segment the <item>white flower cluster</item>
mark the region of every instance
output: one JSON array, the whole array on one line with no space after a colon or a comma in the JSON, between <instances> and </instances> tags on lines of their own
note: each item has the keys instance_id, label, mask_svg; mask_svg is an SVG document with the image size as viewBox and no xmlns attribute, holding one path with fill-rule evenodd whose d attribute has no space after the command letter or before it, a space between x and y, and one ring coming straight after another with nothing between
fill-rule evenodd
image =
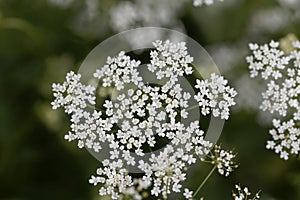
<instances>
[{"instance_id":1,"label":"white flower cluster","mask_svg":"<svg viewBox=\"0 0 300 200\"><path fill-rule=\"evenodd\" d=\"M253 52L253 56L249 56L246 58L248 63L249 63L250 75L252 78L258 76L259 73L261 73L261 77L266 80L270 77L275 79L282 78L282 70L284 70L290 59L290 56L285 56L283 51L279 49L279 42L276 42L272 41L268 44L266 44L259 46L258 44L254 44L250 43L249 46L250 50Z\"/></svg>"},{"instance_id":2,"label":"white flower cluster","mask_svg":"<svg viewBox=\"0 0 300 200\"><path fill-rule=\"evenodd\" d=\"M149 191L151 195L166 199L169 194L183 192L187 199L191 198L192 192L187 189L182 188L182 183L186 178L186 168L197 161L197 157L202 158L209 154L213 144L205 139L205 134L201 129L198 121L184 123L180 120L188 117L189 101L192 95L181 88L177 78L184 75L190 75L193 71L190 65L193 60L188 54L185 43L174 44L169 41L155 41L154 49L151 53L151 62L149 66L149 73L155 73L158 79L165 76L171 80L162 85L145 83L137 70L141 62L133 60L122 51L115 57L109 57L105 66L95 72L94 77L100 81L103 87L115 86L118 93L112 100L105 100L102 106L103 112L91 110L90 106L95 106L95 87L83 85L80 81L80 76L72 72L68 73L64 84L53 84L53 90L55 99L52 104L53 108L63 107L71 117L71 131L64 138L70 141L77 140L80 148L86 147L100 153L102 148L107 146L109 152L106 158L102 160L103 167L97 170L97 175L92 176L89 182L94 185L100 184L99 195L110 195L113 200L129 196L133 199L141 199L141 192ZM233 97L235 96L235 91L227 86L227 81L220 76L213 74L211 82L205 82L207 89L202 88L206 95L202 97L198 94L198 100L204 103L204 98L210 98L209 106L219 111L222 115L216 115L217 111L212 110L215 116L219 116L223 119L227 119L229 115L229 106L234 105ZM232 161L234 157L231 153L218 148L214 153L214 162L220 173L226 176L232 171ZM137 167L144 174L139 178L134 178L129 172L128 167ZM169 142L162 148L160 143L162 139ZM154 150L161 148L158 152ZM200 89L199 82L197 88ZM150 153L150 157L145 156Z\"/></svg>"},{"instance_id":3,"label":"white flower cluster","mask_svg":"<svg viewBox=\"0 0 300 200\"><path fill-rule=\"evenodd\" d=\"M158 197L161 195L165 200L168 194L172 192L178 193L182 191L182 183L186 178L186 168L196 162L196 156L202 157L208 154L212 146L211 142L204 140L204 132L200 128L198 122L192 122L189 127L186 127L182 124L178 124L177 130L173 134L173 140L171 140L171 144L167 144L159 154L152 153L150 159L146 161L143 160L143 156L140 156L138 162L130 155L128 146L124 147L121 143L111 141L110 147L114 149L111 152L110 161L103 161L110 164L106 166L104 173L101 167L97 171L97 176L92 176L89 182L95 185L102 182L104 185L99 191L99 195L111 195L113 199L119 198L122 193L127 193L123 188L128 188L133 185L132 181L122 181L125 180L132 180L128 178L128 172L124 166L123 161L128 165L136 166L145 173L141 178L135 181L138 183L137 188L145 190L151 188L151 195ZM106 175L112 173L113 170L113 175L118 177L118 178ZM116 168L111 162L118 164ZM114 187L111 187L113 183Z\"/></svg>"},{"instance_id":4,"label":"white flower cluster","mask_svg":"<svg viewBox=\"0 0 300 200\"><path fill-rule=\"evenodd\" d=\"M271 140L267 141L267 145L266 148L269 149L275 150L276 153L280 154L280 158L285 159L283 160L288 160L289 156L289 154L295 154L295 155L299 154L300 150L299 140L300 132L300 128L296 128L294 120L290 120L286 122L282 122L279 120L274 119L273 121L273 125L276 129L271 129L269 132L272 137L273 140Z\"/></svg>"},{"instance_id":5,"label":"white flower cluster","mask_svg":"<svg viewBox=\"0 0 300 200\"><path fill-rule=\"evenodd\" d=\"M69 141L78 140L78 147L82 148L85 146L89 148L93 148L97 153L101 148L100 142L104 142L105 138L102 133L105 131L110 131L112 127L110 119L101 119L102 113L95 110L93 113L84 110L89 105L95 105L95 100L96 98L94 94L95 90L93 86L88 85L88 86L83 85L80 81L81 75L78 75L71 71L66 76L66 81L62 84L53 84L52 87L54 98L56 99L51 103L54 110L60 107L64 107L66 113L71 114L71 130L66 136L65 134L65 139Z\"/></svg>"},{"instance_id":6,"label":"white flower cluster","mask_svg":"<svg viewBox=\"0 0 300 200\"><path fill-rule=\"evenodd\" d=\"M229 109L230 107L235 105L234 97L238 94L237 93L232 87L227 86L227 80L226 80L221 76L214 73L212 74L211 75L211 79L210 81L206 80L196 80L197 83L195 87L200 91L195 95L195 99L198 103L201 108L201 112L204 116L205 115L212 113L214 117L221 117L221 119L228 119L230 114Z\"/></svg>"},{"instance_id":7,"label":"white flower cluster","mask_svg":"<svg viewBox=\"0 0 300 200\"><path fill-rule=\"evenodd\" d=\"M95 88L92 86L86 86L80 83L81 75L78 74L78 75L71 71L66 76L66 80L62 85L60 84L55 84L55 82L52 86L53 94L55 98L55 99L51 104L54 110L60 107L64 107L66 112L66 113L70 114L77 111L77 109L84 108L88 105L86 104L89 103L93 105L95 104L95 99L96 99L94 95ZM65 97L64 94L68 94Z\"/></svg>"},{"instance_id":8,"label":"white flower cluster","mask_svg":"<svg viewBox=\"0 0 300 200\"><path fill-rule=\"evenodd\" d=\"M101 184L105 185L99 189L99 194L100 196L111 195L112 199L118 199L119 197L119 193L126 193L127 189L134 185L133 184L132 177L129 175L127 170L123 168L123 161L121 160L114 161L112 162L108 160L105 160L101 163L103 163L103 168L99 168L97 171L97 176L92 176L89 182L94 185Z\"/></svg>"},{"instance_id":9,"label":"white flower cluster","mask_svg":"<svg viewBox=\"0 0 300 200\"><path fill-rule=\"evenodd\" d=\"M256 200L260 199L260 197L259 192L255 194L255 196L251 198L251 194L248 188L247 187L241 188L241 186L237 185L235 185L235 190L236 188L237 192L233 192L232 195L234 199L235 200Z\"/></svg>"},{"instance_id":10,"label":"white flower cluster","mask_svg":"<svg viewBox=\"0 0 300 200\"><path fill-rule=\"evenodd\" d=\"M215 3L215 1L223 2L225 0L194 0L193 3L194 6L197 7L204 5L208 5L207 6L211 5Z\"/></svg>"},{"instance_id":11,"label":"white flower cluster","mask_svg":"<svg viewBox=\"0 0 300 200\"><path fill-rule=\"evenodd\" d=\"M185 47L185 42L177 43L173 43L168 40L164 42L160 41L153 42L153 44L156 50L150 52L151 60L151 64L148 64L148 70L156 74L157 79L161 79L165 77L170 79L171 84L173 84L177 81L177 77L183 76L184 74L189 75L193 73L193 68L189 65L193 62L193 58L188 54L186 45Z\"/></svg>"},{"instance_id":12,"label":"white flower cluster","mask_svg":"<svg viewBox=\"0 0 300 200\"><path fill-rule=\"evenodd\" d=\"M205 158L201 158L202 160L210 163L216 166L219 173L220 174L226 176L228 176L231 172L239 166L235 163L235 160L234 160L236 156L232 151L228 151L221 149L221 146L217 145L215 145L214 149L211 153L210 151L210 155L206 157L210 160L205 160Z\"/></svg>"},{"instance_id":13,"label":"white flower cluster","mask_svg":"<svg viewBox=\"0 0 300 200\"><path fill-rule=\"evenodd\" d=\"M109 57L107 58L106 65L105 65L99 70L98 68L94 74L94 77L98 79L98 80L102 79L103 80L102 85L104 87L108 87L112 86L112 82L113 83L116 89L120 90L124 88L124 84L133 83L137 86L142 80L142 79L139 75L138 70L137 72L137 67L139 67L141 63L140 61L131 60L130 57L125 55L125 52L121 51L118 56L113 58Z\"/></svg>"},{"instance_id":14,"label":"white flower cluster","mask_svg":"<svg viewBox=\"0 0 300 200\"><path fill-rule=\"evenodd\" d=\"M125 93L118 95L115 102L107 100L104 105L106 109L106 115L112 118L115 123L120 125L121 129L116 133L116 137L119 139L121 144L126 146L127 149L135 148L135 153L141 156L143 156L142 146L147 143L150 147L154 147L156 142L155 137L156 134L161 137L165 137L169 139L174 139L176 133L171 132L177 130L181 131L182 125L175 122L177 116L184 118L187 118L188 114L186 110L188 106L188 99L190 98L190 94L185 92L181 93L182 90L179 84L176 84L173 89L165 85L161 87L142 86L136 90L130 89ZM166 105L164 110L162 106Z\"/></svg>"},{"instance_id":15,"label":"white flower cluster","mask_svg":"<svg viewBox=\"0 0 300 200\"><path fill-rule=\"evenodd\" d=\"M300 95L300 68L299 70L300 62L300 42L295 40L292 44L293 50L286 52L281 50L278 42L271 41L271 43L260 46L257 44L250 44L249 46L253 53L253 55L247 57L246 59L249 64L249 66L251 77L255 77L260 73L262 78L269 81L267 84L267 88L262 94L263 101L260 107L263 111L268 111L272 114L274 113L288 120L282 124L280 120L273 120L273 124L275 128L270 131L273 141L268 141L267 148L270 149L274 149L276 153L280 154L280 157L287 160L290 154L299 154L300 150L300 134L298 127L300 116L299 93Z\"/></svg>"}]
</instances>

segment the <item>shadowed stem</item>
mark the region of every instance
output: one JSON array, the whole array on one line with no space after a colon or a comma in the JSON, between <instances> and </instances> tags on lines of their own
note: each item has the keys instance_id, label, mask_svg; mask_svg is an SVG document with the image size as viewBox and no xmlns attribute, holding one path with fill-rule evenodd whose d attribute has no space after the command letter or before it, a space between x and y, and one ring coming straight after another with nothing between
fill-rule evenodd
<instances>
[{"instance_id":1,"label":"shadowed stem","mask_svg":"<svg viewBox=\"0 0 300 200\"><path fill-rule=\"evenodd\" d=\"M97 105L92 105L87 103L87 105L86 103L87 107L93 109L104 112L105 114L106 110L98 107L95 106Z\"/></svg>"},{"instance_id":2,"label":"shadowed stem","mask_svg":"<svg viewBox=\"0 0 300 200\"><path fill-rule=\"evenodd\" d=\"M199 186L195 192L192 198L195 198L198 193L202 188L213 173L215 170L217 166L215 165L203 181Z\"/></svg>"},{"instance_id":3,"label":"shadowed stem","mask_svg":"<svg viewBox=\"0 0 300 200\"><path fill-rule=\"evenodd\" d=\"M200 107L198 104L190 107L189 107L186 109L187 111L195 109Z\"/></svg>"},{"instance_id":4,"label":"shadowed stem","mask_svg":"<svg viewBox=\"0 0 300 200\"><path fill-rule=\"evenodd\" d=\"M170 177L169 175L167 180L166 187L166 197L163 198L166 199L167 199L168 190L169 180L170 182Z\"/></svg>"}]
</instances>

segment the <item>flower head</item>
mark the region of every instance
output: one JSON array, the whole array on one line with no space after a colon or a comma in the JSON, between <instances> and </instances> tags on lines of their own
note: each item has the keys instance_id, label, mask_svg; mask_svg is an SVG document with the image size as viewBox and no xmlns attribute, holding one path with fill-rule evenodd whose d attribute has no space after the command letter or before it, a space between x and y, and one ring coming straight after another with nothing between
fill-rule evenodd
<instances>
[{"instance_id":1,"label":"flower head","mask_svg":"<svg viewBox=\"0 0 300 200\"><path fill-rule=\"evenodd\" d=\"M286 160L288 159L290 154L298 155L300 152L300 128L297 128L295 123L294 120L290 120L286 122L282 122L279 120L274 119L273 122L274 129L270 129L269 133L272 137L272 140L267 141L267 143L266 148L274 150L277 154L279 154L282 159Z\"/></svg>"},{"instance_id":2,"label":"flower head","mask_svg":"<svg viewBox=\"0 0 300 200\"><path fill-rule=\"evenodd\" d=\"M210 75L212 76L210 81L206 80L198 80L197 78L197 85L194 87L200 91L195 95L195 99L198 103L202 114L205 115L212 113L214 117L221 117L221 119L228 119L229 117L229 113L230 107L235 105L234 97L237 95L237 92L232 88L227 85L227 80L226 80L221 76L214 73Z\"/></svg>"},{"instance_id":3,"label":"flower head","mask_svg":"<svg viewBox=\"0 0 300 200\"><path fill-rule=\"evenodd\" d=\"M232 195L234 199L235 200L258 200L260 198L259 193L259 192L255 194L256 195L251 198L251 196L250 198L251 194L248 188L246 187L242 188L238 185L235 185L235 187L236 191L233 191Z\"/></svg>"},{"instance_id":4,"label":"flower head","mask_svg":"<svg viewBox=\"0 0 300 200\"><path fill-rule=\"evenodd\" d=\"M149 71L156 73L157 79L161 79L165 77L170 79L170 81L172 84L176 82L179 77L185 75L183 74L189 75L193 73L192 67L189 65L193 62L193 58L188 54L187 49L185 42L173 43L168 40L164 42L159 40L153 43L155 49L150 54L151 58L151 62L148 66Z\"/></svg>"},{"instance_id":5,"label":"flower head","mask_svg":"<svg viewBox=\"0 0 300 200\"><path fill-rule=\"evenodd\" d=\"M125 52L121 51L118 55L118 56L112 58L108 56L106 63L100 70L98 68L94 74L94 77L98 79L102 79L102 86L105 87L110 87L113 83L117 90L120 90L124 88L124 84L133 83L137 85L141 84L142 79L139 75L139 73L136 68L142 63L139 61L131 60L130 57L125 55Z\"/></svg>"},{"instance_id":6,"label":"flower head","mask_svg":"<svg viewBox=\"0 0 300 200\"><path fill-rule=\"evenodd\" d=\"M218 145L215 145L214 150L207 156L209 160L205 160L205 158L202 158L202 161L210 162L211 164L215 165L220 175L228 176L234 169L238 167L237 163L236 165L234 158L235 160L236 155L231 151L227 151L223 149Z\"/></svg>"},{"instance_id":7,"label":"flower head","mask_svg":"<svg viewBox=\"0 0 300 200\"><path fill-rule=\"evenodd\" d=\"M183 188L183 183L186 179L186 171L189 166L197 162L197 157L204 158L214 145L205 139L205 133L201 128L198 120L190 122L180 121L189 117L190 100L192 95L181 87L178 78L193 73L191 62L194 60L188 53L185 43L173 43L169 41L155 41L154 49L151 53L151 62L148 66L149 73L154 73L157 79L166 78L170 79L165 83L161 84L143 83L143 79L139 74L138 68L141 62L132 59L123 52L114 57L108 57L105 65L94 73L94 77L101 82L102 87L109 87L114 86L117 90L113 98L106 99L101 106L101 111L89 108L96 105L95 87L82 84L80 80L80 75L73 72L68 73L64 84L53 84L54 100L52 104L54 109L63 107L71 118L71 131L64 137L69 141L77 140L80 148L84 147L100 153L106 148L107 153L101 161L103 167L98 169L96 175L91 176L89 183L95 185L100 185L99 196L110 195L112 199L119 199L125 197L140 199L143 192L148 191L151 195L166 199L169 194L183 192L187 199L191 198L192 192ZM236 94L235 90L227 86L227 81L219 75L212 74L210 82L198 80L195 87L200 90L196 98L198 102L209 101L207 107L211 108L214 116L227 119L229 115L229 108L235 104L233 99ZM229 152L216 148L212 160L216 165L220 173L227 176L233 169L233 155ZM136 167L142 174L140 178L135 178L129 172L128 167Z\"/></svg>"},{"instance_id":8,"label":"flower head","mask_svg":"<svg viewBox=\"0 0 300 200\"><path fill-rule=\"evenodd\" d=\"M270 135L272 136L272 140L267 141L266 149L271 149L278 153L282 159L287 160L291 154L297 155L299 153L300 145L299 123L300 117L300 106L299 102L300 86L300 71L299 67L300 53L300 43L297 39L291 42L289 37L289 40L282 40L287 51L281 47L279 42L272 41L268 44L261 45L255 44L250 44L249 47L253 54L245 59L249 62L250 76L254 77L259 75L267 81L267 89L262 94L263 101L260 107L263 111L267 111L272 114L276 114L285 119L281 123L281 120L274 119L273 124L274 128L269 131Z\"/></svg>"}]
</instances>

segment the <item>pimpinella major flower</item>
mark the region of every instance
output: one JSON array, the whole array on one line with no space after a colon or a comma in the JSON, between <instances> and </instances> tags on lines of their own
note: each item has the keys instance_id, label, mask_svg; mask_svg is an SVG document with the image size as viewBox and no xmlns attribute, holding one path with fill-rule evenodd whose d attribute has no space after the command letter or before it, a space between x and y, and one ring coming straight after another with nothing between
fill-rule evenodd
<instances>
[{"instance_id":1,"label":"pimpinella major flower","mask_svg":"<svg viewBox=\"0 0 300 200\"><path fill-rule=\"evenodd\" d=\"M274 150L282 159L287 160L292 155L298 155L300 152L300 132L299 128L300 112L299 96L300 92L300 72L299 68L300 64L300 43L297 39L288 44L288 48L286 43L281 46L279 42L271 41L270 43L262 45L254 44L248 44L253 54L246 58L250 71L250 76L253 77L261 76L266 82L267 89L262 93L263 101L260 107L263 111L267 111L271 114L277 115L273 120L273 124L274 128L269 131L272 139L267 142L266 148Z\"/></svg>"},{"instance_id":2,"label":"pimpinella major flower","mask_svg":"<svg viewBox=\"0 0 300 200\"><path fill-rule=\"evenodd\" d=\"M70 115L71 129L65 137L68 141L77 141L80 148L85 148L101 153L108 152L102 161L102 165L90 179L90 184L100 187L99 192L100 197L108 195L113 199L141 199L145 196L150 195L160 198L167 199L171 193L183 193L186 199L195 198L193 192L183 187L183 183L187 178L186 170L200 158L207 156L213 147L213 144L205 139L205 133L200 126L199 120L183 123L180 119L188 119L190 108L196 106L191 104L193 95L197 102L197 106L203 115L211 114L222 119L228 119L230 109L235 103L234 98L236 94L235 90L228 85L226 80L220 75L212 74L210 80L198 80L194 86L198 92L194 95L187 91L180 85L179 78L193 74L192 59L184 42L174 43L167 41L155 41L153 49L150 53L150 63L147 68L149 73L153 73L159 84L144 83L139 71L141 61L133 59L124 52L108 58L105 65L93 73L94 77L99 83L100 88L107 88L114 87L117 91L114 98L106 98L101 106L96 105L96 87L81 83L81 75L69 71L63 84L53 84L54 101L52 102L53 110L62 107ZM234 168L232 153L216 147L210 155L211 161L217 168L220 174L227 176ZM138 177L130 173L129 167L137 168L142 175ZM162 146L161 141L167 141ZM166 82L160 82L163 78Z\"/></svg>"}]
</instances>

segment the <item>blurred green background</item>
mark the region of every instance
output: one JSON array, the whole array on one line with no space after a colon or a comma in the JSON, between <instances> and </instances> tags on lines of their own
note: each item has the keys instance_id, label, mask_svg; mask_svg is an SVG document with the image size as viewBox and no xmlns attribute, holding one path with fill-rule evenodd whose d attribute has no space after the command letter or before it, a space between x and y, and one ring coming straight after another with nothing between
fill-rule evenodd
<instances>
[{"instance_id":1,"label":"blurred green background","mask_svg":"<svg viewBox=\"0 0 300 200\"><path fill-rule=\"evenodd\" d=\"M94 0L92 5L82 0L0 0L0 200L9 199L31 200L39 199L90 200L99 199L97 189L87 183L99 164L86 150L79 150L74 143L69 143L62 138L68 130L69 124L68 117L61 111L52 111L50 103L53 99L51 92L51 82L62 82L66 73L70 70L76 70L87 55L97 44L116 33L116 28L111 26L111 9L122 1L112 0ZM221 70L230 81L231 85L238 85L246 82L239 77L249 76L244 58L247 53L247 43L251 41L259 43L281 38L290 32L299 35L300 27L299 13L300 7L296 8L275 0L229 0L209 7L193 8L191 2L183 3L176 13L176 19L182 26L186 33L205 47L215 60ZM270 124L262 121L258 110L243 104L240 100L240 104L226 124L220 142L224 147L235 150L238 154L239 168L227 179L215 173L201 192L205 199L218 200L231 199L231 191L236 183L247 185L254 192L261 190L262 200L300 200L300 161L294 158L284 162L274 153L265 149L265 142L269 137L267 133ZM194 190L207 173L211 166L196 165L190 173L187 185ZM257 101L259 94L255 95L249 103ZM221 67L229 62L227 69ZM251 90L252 86L248 83L248 89Z\"/></svg>"}]
</instances>

